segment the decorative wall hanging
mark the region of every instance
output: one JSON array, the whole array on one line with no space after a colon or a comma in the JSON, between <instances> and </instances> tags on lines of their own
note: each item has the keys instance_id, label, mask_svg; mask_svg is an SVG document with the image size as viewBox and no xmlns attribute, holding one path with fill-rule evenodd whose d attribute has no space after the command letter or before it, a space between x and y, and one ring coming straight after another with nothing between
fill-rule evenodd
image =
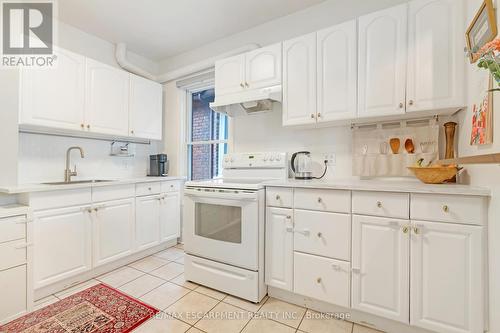
<instances>
[{"instance_id":1,"label":"decorative wall hanging","mask_svg":"<svg viewBox=\"0 0 500 333\"><path fill-rule=\"evenodd\" d=\"M484 93L481 97L481 99L478 103L473 105L472 110L472 119L471 138L470 145L480 145L491 144L493 141L493 100L492 91L493 81L490 75L488 79L488 88L484 89Z\"/></svg>"},{"instance_id":2,"label":"decorative wall hanging","mask_svg":"<svg viewBox=\"0 0 500 333\"><path fill-rule=\"evenodd\" d=\"M492 0L484 0L478 12L474 18L466 32L466 40L471 63L475 63L480 57L479 50L489 42L493 40L497 35L497 27L495 13Z\"/></svg>"}]
</instances>

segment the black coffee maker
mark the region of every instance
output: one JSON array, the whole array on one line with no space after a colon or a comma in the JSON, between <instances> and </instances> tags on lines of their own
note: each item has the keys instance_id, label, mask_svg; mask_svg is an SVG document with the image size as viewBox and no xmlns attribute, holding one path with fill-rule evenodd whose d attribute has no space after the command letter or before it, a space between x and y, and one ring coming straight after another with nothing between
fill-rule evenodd
<instances>
[{"instance_id":1,"label":"black coffee maker","mask_svg":"<svg viewBox=\"0 0 500 333\"><path fill-rule=\"evenodd\" d=\"M166 154L158 154L156 155L150 155L150 169L149 176L161 177L165 177L168 176L169 162Z\"/></svg>"}]
</instances>

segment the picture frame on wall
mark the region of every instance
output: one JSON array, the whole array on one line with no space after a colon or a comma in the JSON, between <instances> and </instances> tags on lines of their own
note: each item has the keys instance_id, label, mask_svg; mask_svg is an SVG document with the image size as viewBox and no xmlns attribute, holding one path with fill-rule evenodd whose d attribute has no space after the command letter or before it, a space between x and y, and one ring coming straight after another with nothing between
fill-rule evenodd
<instances>
[{"instance_id":1,"label":"picture frame on wall","mask_svg":"<svg viewBox=\"0 0 500 333\"><path fill-rule=\"evenodd\" d=\"M467 46L471 63L475 63L480 57L478 51L487 43L493 40L497 36L498 30L496 22L495 11L492 0L484 0L479 10L470 24L466 32L466 38Z\"/></svg>"}]
</instances>

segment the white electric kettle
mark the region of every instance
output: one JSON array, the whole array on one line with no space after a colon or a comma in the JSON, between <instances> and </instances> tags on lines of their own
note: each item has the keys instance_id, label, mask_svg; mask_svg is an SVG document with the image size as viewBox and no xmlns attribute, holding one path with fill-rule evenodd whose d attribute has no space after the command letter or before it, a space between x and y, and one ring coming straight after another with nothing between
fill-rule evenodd
<instances>
[{"instance_id":1,"label":"white electric kettle","mask_svg":"<svg viewBox=\"0 0 500 333\"><path fill-rule=\"evenodd\" d=\"M291 161L291 168L294 173L296 179L304 180L308 180L313 179L312 174L312 164L311 153L307 151L297 152L292 154Z\"/></svg>"}]
</instances>

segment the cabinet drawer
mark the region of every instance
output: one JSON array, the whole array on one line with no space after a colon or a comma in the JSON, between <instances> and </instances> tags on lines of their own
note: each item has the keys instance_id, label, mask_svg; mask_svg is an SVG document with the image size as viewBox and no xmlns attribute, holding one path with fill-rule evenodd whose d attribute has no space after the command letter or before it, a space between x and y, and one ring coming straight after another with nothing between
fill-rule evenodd
<instances>
[{"instance_id":1,"label":"cabinet drawer","mask_svg":"<svg viewBox=\"0 0 500 333\"><path fill-rule=\"evenodd\" d=\"M307 253L348 261L350 261L351 218L350 215L333 213L297 210L295 210L294 223L295 223L294 242L294 250Z\"/></svg>"},{"instance_id":2,"label":"cabinet drawer","mask_svg":"<svg viewBox=\"0 0 500 333\"><path fill-rule=\"evenodd\" d=\"M161 185L161 192L163 193L172 192L176 192L180 191L180 182L176 181L170 181L166 182L162 182Z\"/></svg>"},{"instance_id":3,"label":"cabinet drawer","mask_svg":"<svg viewBox=\"0 0 500 333\"><path fill-rule=\"evenodd\" d=\"M0 270L6 269L24 264L26 263L26 249L27 249L25 240L16 240L18 241L13 241L0 244Z\"/></svg>"},{"instance_id":4,"label":"cabinet drawer","mask_svg":"<svg viewBox=\"0 0 500 333\"><path fill-rule=\"evenodd\" d=\"M0 271L0 286L8 286L8 288L0 287L0 323L3 322L8 321L26 312L28 307L27 300L27 269L25 265L2 271Z\"/></svg>"},{"instance_id":5,"label":"cabinet drawer","mask_svg":"<svg viewBox=\"0 0 500 333\"><path fill-rule=\"evenodd\" d=\"M161 185L158 181L157 183L146 183L136 184L136 195L139 196L145 196L150 195L159 194L161 190Z\"/></svg>"},{"instance_id":6,"label":"cabinet drawer","mask_svg":"<svg viewBox=\"0 0 500 333\"><path fill-rule=\"evenodd\" d=\"M10 218L0 219L0 243L21 239L24 239L26 236L26 225L27 221L25 216L14 217Z\"/></svg>"},{"instance_id":7,"label":"cabinet drawer","mask_svg":"<svg viewBox=\"0 0 500 333\"><path fill-rule=\"evenodd\" d=\"M409 195L405 193L377 192L354 191L352 201L352 210L354 214L376 216L396 218L407 219L409 218Z\"/></svg>"},{"instance_id":8,"label":"cabinet drawer","mask_svg":"<svg viewBox=\"0 0 500 333\"><path fill-rule=\"evenodd\" d=\"M280 207L284 207L289 208L293 207L293 189L289 188L284 188L268 187L266 190L266 200L267 206Z\"/></svg>"},{"instance_id":9,"label":"cabinet drawer","mask_svg":"<svg viewBox=\"0 0 500 333\"><path fill-rule=\"evenodd\" d=\"M340 190L329 190L307 189L295 189L294 200L295 208L301 209L336 212L343 213L350 213L351 207L351 200L350 191Z\"/></svg>"},{"instance_id":10,"label":"cabinet drawer","mask_svg":"<svg viewBox=\"0 0 500 333\"><path fill-rule=\"evenodd\" d=\"M90 187L86 188L67 190L59 190L47 192L39 192L30 194L30 206L34 211L49 209L82 205L90 204L92 199L92 195L91 188Z\"/></svg>"},{"instance_id":11,"label":"cabinet drawer","mask_svg":"<svg viewBox=\"0 0 500 333\"><path fill-rule=\"evenodd\" d=\"M306 254L294 253L294 292L333 304L346 307L350 307L350 263Z\"/></svg>"},{"instance_id":12,"label":"cabinet drawer","mask_svg":"<svg viewBox=\"0 0 500 333\"><path fill-rule=\"evenodd\" d=\"M92 200L94 203L97 202L109 201L122 199L135 197L135 188L134 184L126 184L128 185L112 186L106 186L94 188L92 190Z\"/></svg>"},{"instance_id":13,"label":"cabinet drawer","mask_svg":"<svg viewBox=\"0 0 500 333\"><path fill-rule=\"evenodd\" d=\"M411 194L411 213L410 215L412 220L420 220L446 222L465 224L481 225L485 224L487 211L487 199L483 197L469 196L425 194Z\"/></svg>"}]
</instances>

